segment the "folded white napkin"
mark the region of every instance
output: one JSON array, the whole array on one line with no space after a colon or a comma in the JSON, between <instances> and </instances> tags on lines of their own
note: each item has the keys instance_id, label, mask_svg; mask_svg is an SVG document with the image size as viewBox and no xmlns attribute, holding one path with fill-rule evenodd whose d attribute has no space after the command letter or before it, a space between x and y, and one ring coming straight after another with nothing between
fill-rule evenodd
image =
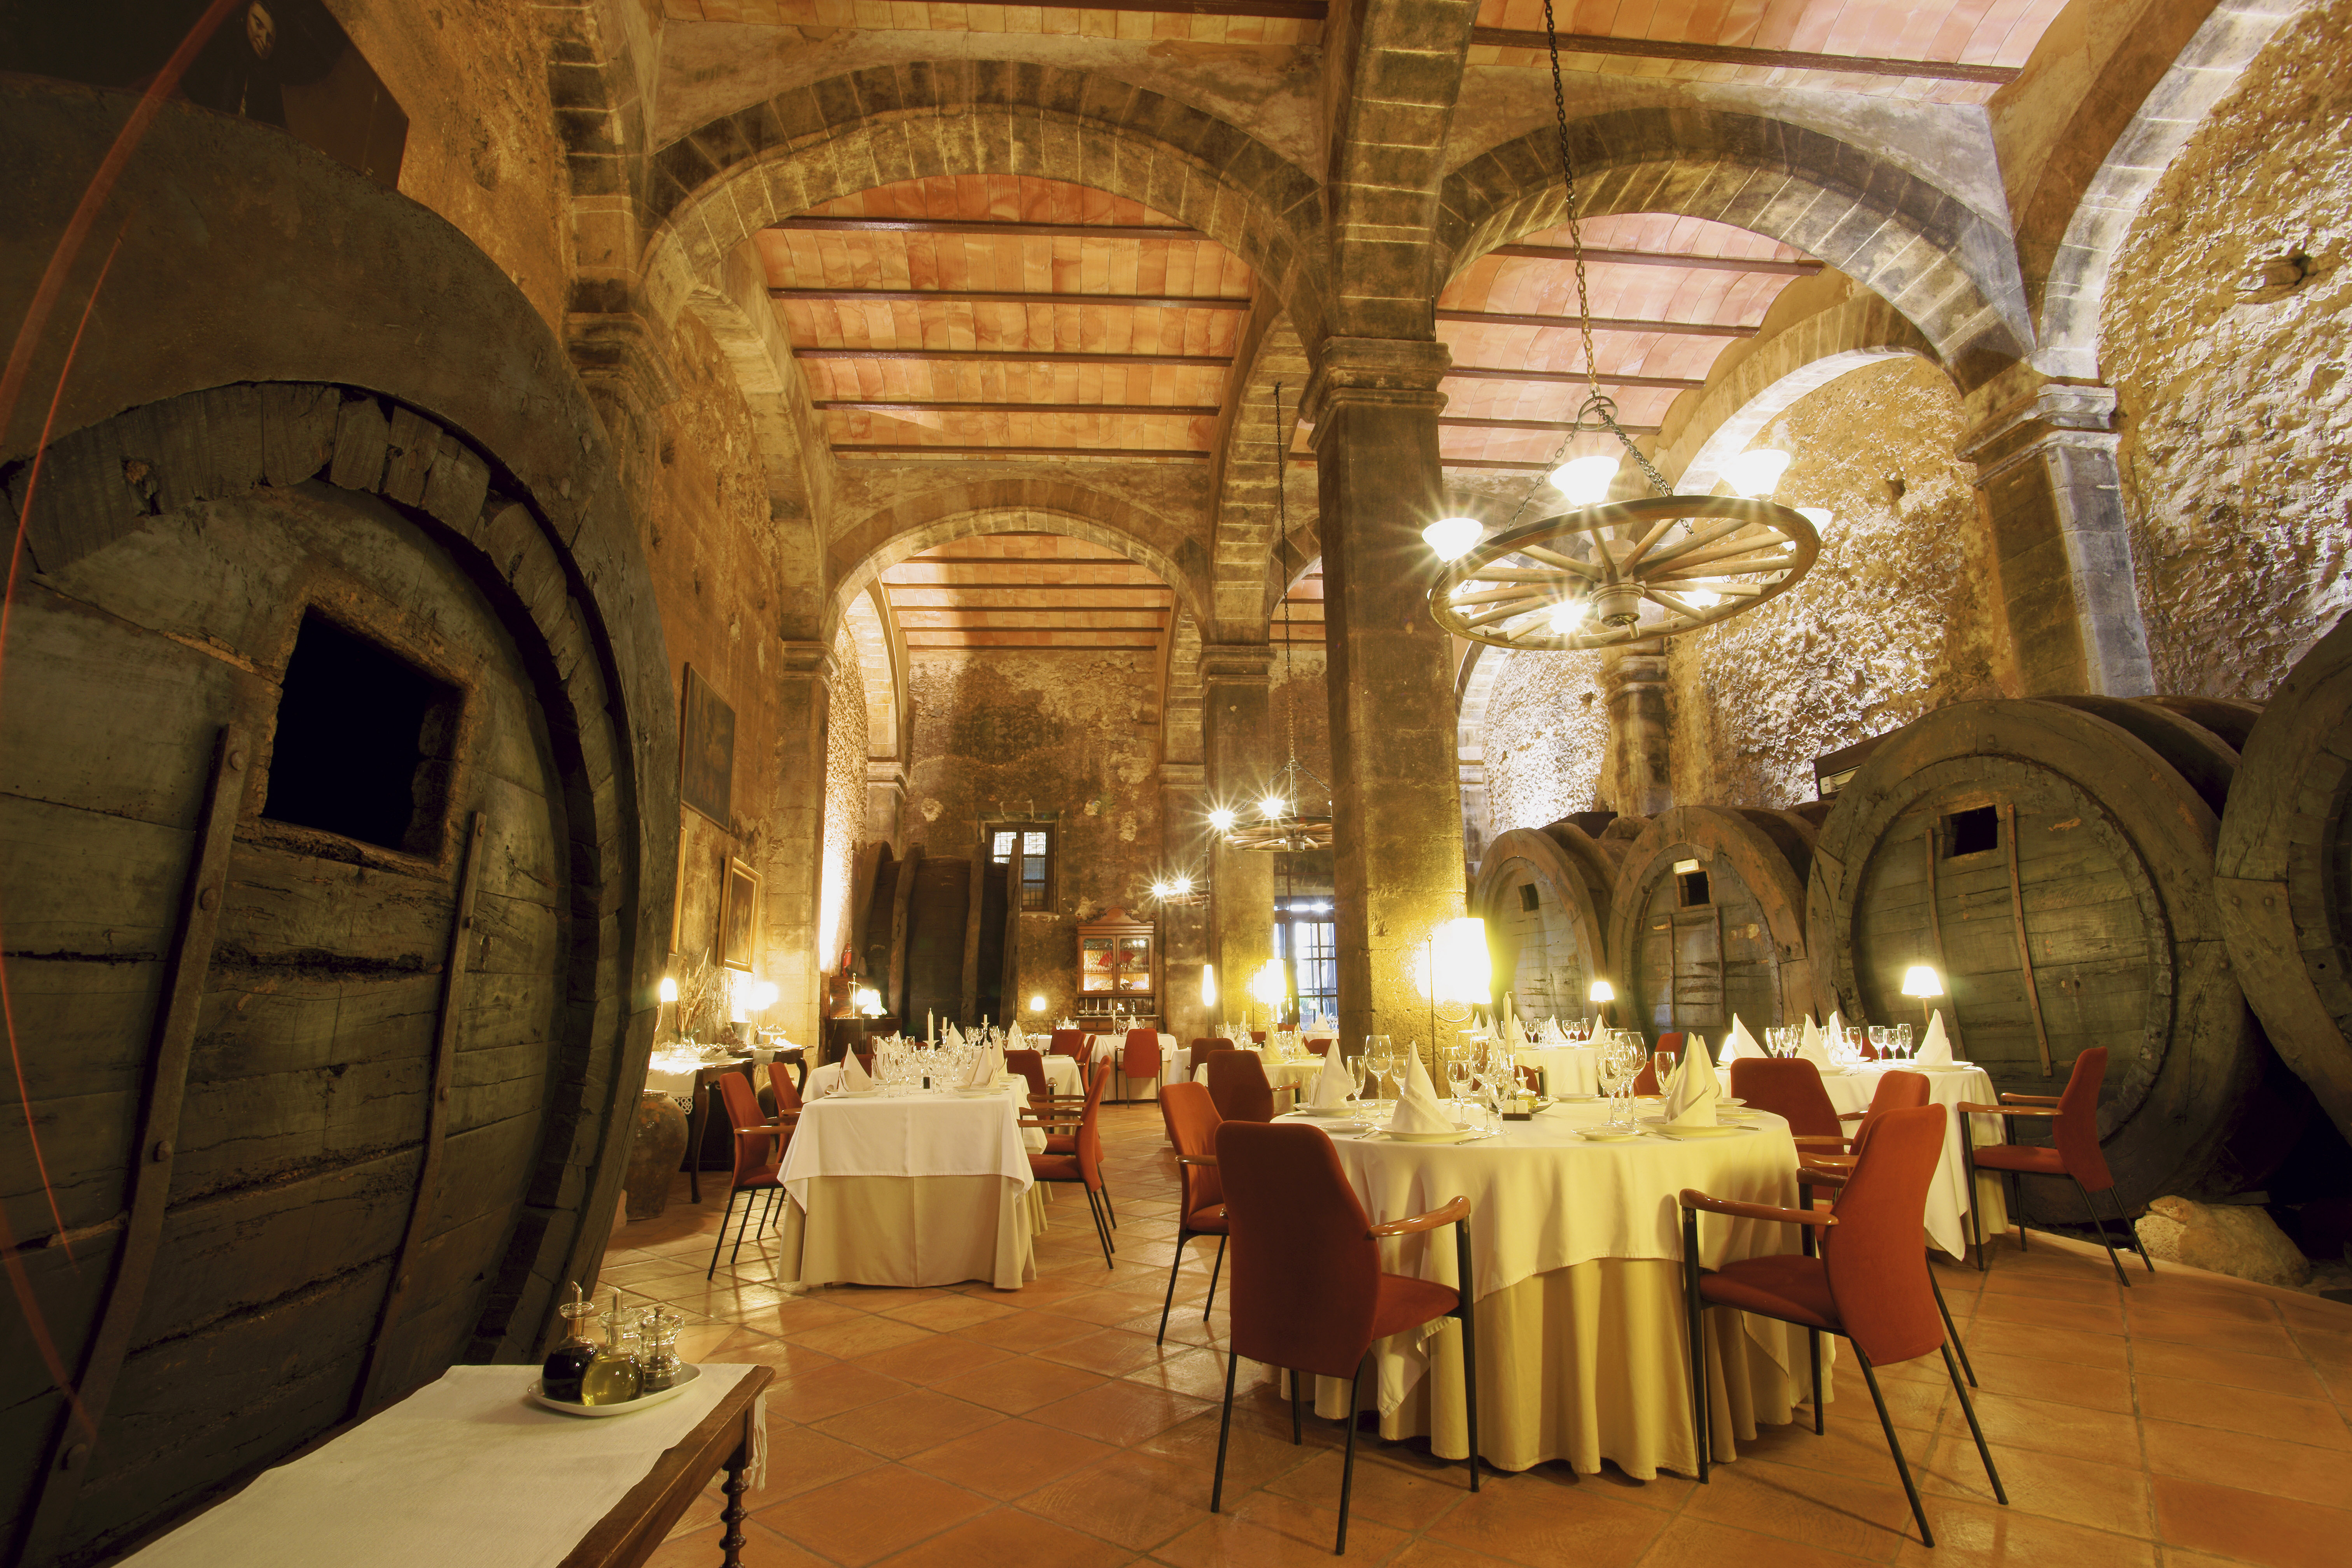
<instances>
[{"instance_id":1,"label":"folded white napkin","mask_svg":"<svg viewBox=\"0 0 2352 1568\"><path fill-rule=\"evenodd\" d=\"M1930 1065L1949 1065L1954 1060L1940 1009L1935 1009L1932 1015L1924 1038L1912 1059L1917 1063Z\"/></svg>"},{"instance_id":2,"label":"folded white napkin","mask_svg":"<svg viewBox=\"0 0 2352 1568\"><path fill-rule=\"evenodd\" d=\"M962 1078L959 1087L976 1089L991 1087L994 1080L994 1071L988 1051L984 1049L975 1053L973 1060Z\"/></svg>"},{"instance_id":3,"label":"folded white napkin","mask_svg":"<svg viewBox=\"0 0 2352 1568\"><path fill-rule=\"evenodd\" d=\"M1028 1047L1024 1035L1016 1021L1009 1029L1005 1041L1005 1049L1024 1049Z\"/></svg>"},{"instance_id":4,"label":"folded white napkin","mask_svg":"<svg viewBox=\"0 0 2352 1568\"><path fill-rule=\"evenodd\" d=\"M1527 1035L1519 1020L1515 1014L1507 1017L1504 1030L1505 1041L1515 1051L1527 1047L1529 1042Z\"/></svg>"},{"instance_id":5,"label":"folded white napkin","mask_svg":"<svg viewBox=\"0 0 2352 1568\"><path fill-rule=\"evenodd\" d=\"M858 1092L871 1089L874 1086L872 1079L861 1063L856 1053L851 1051L843 1060L840 1085L843 1092Z\"/></svg>"},{"instance_id":6,"label":"folded white napkin","mask_svg":"<svg viewBox=\"0 0 2352 1568\"><path fill-rule=\"evenodd\" d=\"M1742 1058L1763 1058L1766 1054L1745 1027L1736 1013L1733 1017L1731 1032L1727 1037L1717 1060L1724 1065Z\"/></svg>"},{"instance_id":7,"label":"folded white napkin","mask_svg":"<svg viewBox=\"0 0 2352 1568\"><path fill-rule=\"evenodd\" d=\"M1720 1082L1704 1048L1686 1050L1667 1093L1664 1115L1666 1126L1711 1126L1717 1123L1717 1103L1720 1094Z\"/></svg>"},{"instance_id":8,"label":"folded white napkin","mask_svg":"<svg viewBox=\"0 0 2352 1568\"><path fill-rule=\"evenodd\" d=\"M1417 1050L1410 1055L1403 1086L1388 1130L1393 1133L1444 1133L1458 1131L1457 1125L1439 1103L1433 1085Z\"/></svg>"},{"instance_id":9,"label":"folded white napkin","mask_svg":"<svg viewBox=\"0 0 2352 1568\"><path fill-rule=\"evenodd\" d=\"M1337 1050L1327 1053L1324 1066L1317 1078L1310 1102L1318 1110L1344 1108L1353 1089L1352 1077Z\"/></svg>"},{"instance_id":10,"label":"folded white napkin","mask_svg":"<svg viewBox=\"0 0 2352 1568\"><path fill-rule=\"evenodd\" d=\"M1797 1054L1801 1058L1811 1062L1822 1072L1836 1070L1826 1043L1831 1037L1816 1026L1809 1013L1806 1017L1801 1044Z\"/></svg>"},{"instance_id":11,"label":"folded white napkin","mask_svg":"<svg viewBox=\"0 0 2352 1568\"><path fill-rule=\"evenodd\" d=\"M1832 1009L1825 1027L1826 1037L1843 1039L1843 1028L1841 1014L1838 1010Z\"/></svg>"}]
</instances>

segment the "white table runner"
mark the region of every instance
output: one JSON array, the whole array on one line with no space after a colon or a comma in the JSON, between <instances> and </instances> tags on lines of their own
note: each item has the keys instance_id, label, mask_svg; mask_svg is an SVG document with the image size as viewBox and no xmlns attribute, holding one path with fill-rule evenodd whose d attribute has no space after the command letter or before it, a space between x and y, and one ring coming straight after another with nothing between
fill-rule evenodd
<instances>
[{"instance_id":1,"label":"white table runner","mask_svg":"<svg viewBox=\"0 0 2352 1568\"><path fill-rule=\"evenodd\" d=\"M816 1177L1001 1175L1025 1189L1034 1182L1015 1108L1027 1086L1017 1082L992 1095L967 1097L946 1091L882 1094L865 1099L834 1095L807 1102L780 1173L783 1186L805 1210L809 1181Z\"/></svg>"},{"instance_id":2,"label":"white table runner","mask_svg":"<svg viewBox=\"0 0 2352 1568\"><path fill-rule=\"evenodd\" d=\"M143 1568L396 1568L479 1563L509 1568L551 1568L650 1471L660 1454L687 1436L752 1368L706 1363L690 1390L664 1405L621 1418L590 1419L548 1412L524 1401L537 1369L517 1365L455 1366L434 1383L300 1459L262 1473L247 1488L128 1559ZM754 1470L764 1464L764 1394L755 1418Z\"/></svg>"}]
</instances>

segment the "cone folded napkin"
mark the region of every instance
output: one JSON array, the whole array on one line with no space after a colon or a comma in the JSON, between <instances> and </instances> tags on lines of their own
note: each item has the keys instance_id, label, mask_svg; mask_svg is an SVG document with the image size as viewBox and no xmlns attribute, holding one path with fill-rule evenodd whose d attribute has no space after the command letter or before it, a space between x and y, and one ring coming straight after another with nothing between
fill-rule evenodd
<instances>
[{"instance_id":1,"label":"cone folded napkin","mask_svg":"<svg viewBox=\"0 0 2352 1568\"><path fill-rule=\"evenodd\" d=\"M875 1087L873 1080L862 1064L856 1053L853 1051L844 1057L840 1083L841 1090L845 1093L860 1093L871 1090Z\"/></svg>"},{"instance_id":2,"label":"cone folded napkin","mask_svg":"<svg viewBox=\"0 0 2352 1568\"><path fill-rule=\"evenodd\" d=\"M1664 1116L1665 1125L1672 1127L1711 1126L1717 1124L1717 1104L1720 1092L1719 1080L1705 1049L1687 1050L1666 1100Z\"/></svg>"},{"instance_id":3,"label":"cone folded napkin","mask_svg":"<svg viewBox=\"0 0 2352 1568\"><path fill-rule=\"evenodd\" d=\"M1913 1058L1916 1063L1927 1065L1949 1065L1954 1061L1940 1009L1936 1009L1931 1016L1924 1040Z\"/></svg>"},{"instance_id":4,"label":"cone folded napkin","mask_svg":"<svg viewBox=\"0 0 2352 1568\"><path fill-rule=\"evenodd\" d=\"M1741 1058L1762 1058L1766 1054L1746 1029L1736 1013L1733 1017L1731 1033L1727 1036L1718 1058L1719 1063L1727 1064Z\"/></svg>"},{"instance_id":5,"label":"cone folded napkin","mask_svg":"<svg viewBox=\"0 0 2352 1568\"><path fill-rule=\"evenodd\" d=\"M1810 1014L1806 1016L1802 1040L1797 1054L1802 1058L1811 1062L1821 1071L1826 1073L1835 1069L1827 1047L1828 1036L1816 1026Z\"/></svg>"},{"instance_id":6,"label":"cone folded napkin","mask_svg":"<svg viewBox=\"0 0 2352 1568\"><path fill-rule=\"evenodd\" d=\"M1417 1050L1409 1057L1408 1068L1396 1109L1388 1130L1392 1133L1424 1134L1452 1133L1460 1130L1438 1101L1433 1085Z\"/></svg>"},{"instance_id":7,"label":"cone folded napkin","mask_svg":"<svg viewBox=\"0 0 2352 1568\"><path fill-rule=\"evenodd\" d=\"M1346 1106L1353 1087L1352 1077L1338 1051L1335 1047L1325 1056L1325 1064L1318 1076L1310 1102L1317 1110L1336 1110Z\"/></svg>"}]
</instances>

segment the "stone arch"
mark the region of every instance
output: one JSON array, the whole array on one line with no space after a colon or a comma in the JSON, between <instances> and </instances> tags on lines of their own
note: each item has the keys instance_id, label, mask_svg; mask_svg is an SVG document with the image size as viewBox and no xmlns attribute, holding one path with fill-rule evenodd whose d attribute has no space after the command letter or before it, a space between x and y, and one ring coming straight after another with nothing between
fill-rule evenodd
<instances>
[{"instance_id":1,"label":"stone arch","mask_svg":"<svg viewBox=\"0 0 2352 1568\"><path fill-rule=\"evenodd\" d=\"M2209 0L2203 5L2154 8L2153 25L2138 27L2108 61L2054 142L2050 163L2019 217L2018 247L2038 332L2035 366L2050 376L2099 378L2097 340L2109 269L2143 206L2175 157L2265 46L2305 9L2308 0Z\"/></svg>"},{"instance_id":2,"label":"stone arch","mask_svg":"<svg viewBox=\"0 0 2352 1568\"><path fill-rule=\"evenodd\" d=\"M1570 122L1571 149L1581 184L1581 216L1644 211L1683 214L1730 224L1780 240L1842 269L1880 294L1917 327L1964 388L1975 386L2028 353L2032 327L2009 235L1939 188L1848 142L1802 127L1754 115L1685 106L1613 110ZM1470 160L1447 177L1441 202L1440 237L1448 251L1447 275L1514 236L1565 221L1564 189L1555 132L1547 125Z\"/></svg>"},{"instance_id":3,"label":"stone arch","mask_svg":"<svg viewBox=\"0 0 2352 1568\"><path fill-rule=\"evenodd\" d=\"M1178 614L1200 623L1202 595L1198 573L1184 570L1171 545L1198 554L1198 543L1183 539L1179 530L1123 502L1076 484L1045 480L1002 480L985 484L952 486L870 515L835 538L828 552L828 578L833 586L824 635L829 639L848 603L878 578L880 572L928 548L978 534L1019 530L1054 533L1098 543L1156 573L1174 592Z\"/></svg>"},{"instance_id":4,"label":"stone arch","mask_svg":"<svg viewBox=\"0 0 2352 1568\"><path fill-rule=\"evenodd\" d=\"M1316 180L1233 125L1171 99L1093 72L1012 62L957 60L876 67L791 90L704 125L656 153L648 174L648 207L656 224L646 263L648 298L663 319L672 319L722 277L726 256L764 225L841 196L907 178L959 174L1028 174L1058 179L1131 198L1206 233L1249 263L1268 292L1319 329L1323 312L1318 263L1324 198Z\"/></svg>"},{"instance_id":5,"label":"stone arch","mask_svg":"<svg viewBox=\"0 0 2352 1568\"><path fill-rule=\"evenodd\" d=\"M902 641L895 634L886 598L880 594L878 582L869 582L866 592L848 598L840 619L852 642L862 676L867 719L867 754L871 760L905 760L906 752L901 724L908 712L904 698L905 663Z\"/></svg>"},{"instance_id":6,"label":"stone arch","mask_svg":"<svg viewBox=\"0 0 2352 1568\"><path fill-rule=\"evenodd\" d=\"M1852 371L1882 360L1911 354L1936 361L1934 344L1880 296L1864 294L1803 318L1759 343L1725 375L1701 392L1655 454L1657 465L1685 493L1705 493L1717 484L1724 462L1740 451L1771 420L1807 394Z\"/></svg>"},{"instance_id":7,"label":"stone arch","mask_svg":"<svg viewBox=\"0 0 2352 1568\"><path fill-rule=\"evenodd\" d=\"M1254 314L1236 358L1249 368L1235 383L1219 436L1213 486L1216 510L1213 527L1213 608L1217 616L1215 640L1225 643L1266 641L1266 623L1280 595L1268 595L1268 561L1276 545L1279 516L1275 478L1289 489L1292 516L1314 516L1315 489L1310 474L1305 486L1295 485L1291 464L1277 467L1271 458L1275 385L1282 385L1285 446L1295 428L1311 363L1286 313L1264 306Z\"/></svg>"},{"instance_id":8,"label":"stone arch","mask_svg":"<svg viewBox=\"0 0 2352 1568\"><path fill-rule=\"evenodd\" d=\"M1200 765L1203 760L1202 697L1201 668L1202 640L1200 626L1189 614L1178 613L1168 641L1162 672L1161 742L1163 763Z\"/></svg>"}]
</instances>

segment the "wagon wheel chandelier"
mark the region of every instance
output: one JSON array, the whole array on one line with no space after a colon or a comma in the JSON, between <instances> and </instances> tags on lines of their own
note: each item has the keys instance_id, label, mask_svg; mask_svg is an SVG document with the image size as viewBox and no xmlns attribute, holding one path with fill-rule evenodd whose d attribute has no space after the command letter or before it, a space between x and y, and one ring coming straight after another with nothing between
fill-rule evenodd
<instances>
[{"instance_id":1,"label":"wagon wheel chandelier","mask_svg":"<svg viewBox=\"0 0 2352 1568\"><path fill-rule=\"evenodd\" d=\"M1287 761L1276 773L1252 818L1223 805L1211 813L1210 823L1229 847L1247 851L1286 854L1332 847L1332 817L1328 811L1313 816L1297 810L1307 798L1301 781L1311 781L1328 805L1333 795L1328 784L1301 764L1297 757L1294 690L1291 680L1289 587L1286 581L1279 613L1283 634L1283 699L1287 734ZM1278 382L1274 388L1274 438L1277 503L1277 540L1286 541L1286 440L1282 416L1282 387Z\"/></svg>"},{"instance_id":2,"label":"wagon wheel chandelier","mask_svg":"<svg viewBox=\"0 0 2352 1568\"><path fill-rule=\"evenodd\" d=\"M1445 565L1429 592L1432 617L1454 637L1508 649L1593 649L1693 630L1745 612L1793 586L1811 566L1819 552L1818 530L1804 513L1758 496L1678 496L1619 423L1613 400L1601 392L1551 0L1544 0L1556 115L1588 395L1553 456L1550 472L1530 488L1502 531L1490 539L1476 518L1444 517L1423 533ZM1568 459L1570 446L1585 434L1612 436L1657 494L1610 504L1606 499L1623 459L1604 454ZM1577 510L1518 524L1546 483L1563 493Z\"/></svg>"}]
</instances>

